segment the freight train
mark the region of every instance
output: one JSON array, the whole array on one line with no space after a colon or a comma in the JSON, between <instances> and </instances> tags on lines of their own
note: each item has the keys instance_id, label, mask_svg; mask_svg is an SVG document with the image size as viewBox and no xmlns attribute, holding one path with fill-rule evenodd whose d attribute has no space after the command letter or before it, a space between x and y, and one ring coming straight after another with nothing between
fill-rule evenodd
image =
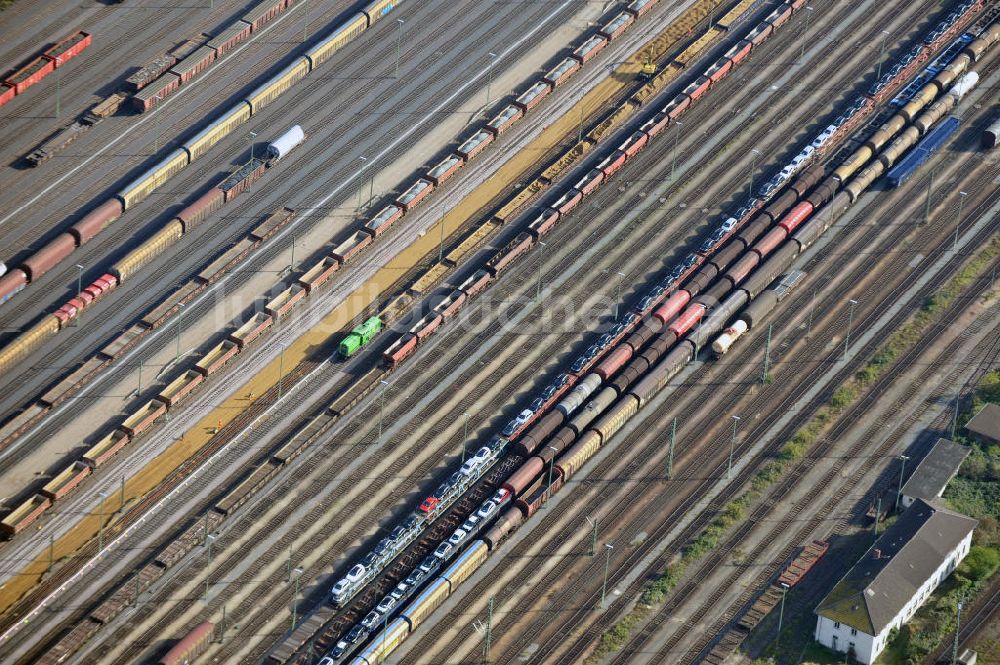
<instances>
[{"instance_id":1,"label":"freight train","mask_svg":"<svg viewBox=\"0 0 1000 665\"><path fill-rule=\"evenodd\" d=\"M763 209L755 221L737 234L729 246L703 263L697 256L678 265L652 293L642 298L621 329L616 329L572 364L572 378L559 381L576 387L528 431L523 430L530 420L519 416L496 441L506 441L514 454L530 456L504 485L521 517L504 514L504 525L530 516L653 396L695 356L711 334L718 331L744 305L765 293L764 301L779 298L801 278L801 273L791 273L774 289L767 288L805 247L809 246L851 202L846 191L835 196L839 183L830 177L817 187L826 171L818 165L804 171L785 194ZM353 663L363 665L378 662L416 626L403 617L393 622L393 630L381 639L377 637ZM666 299L667 291L678 277L689 274L698 265L698 273ZM760 206L751 205L730 228L739 228ZM517 237L505 251L524 253ZM585 373L604 355L604 359L592 373ZM494 256L493 266L510 263ZM432 602L423 595L416 602ZM698 296L714 280L712 288Z\"/></svg>"},{"instance_id":2,"label":"freight train","mask_svg":"<svg viewBox=\"0 0 1000 665\"><path fill-rule=\"evenodd\" d=\"M61 40L28 63L0 81L0 107L9 102L15 97L24 94L28 88L34 85L63 65L69 60L77 56L92 43L92 34L82 31L77 32Z\"/></svg>"},{"instance_id":3,"label":"freight train","mask_svg":"<svg viewBox=\"0 0 1000 665\"><path fill-rule=\"evenodd\" d=\"M242 100L183 142L163 159L133 180L112 198L98 205L64 232L55 237L41 249L0 278L0 305L62 262L77 248L83 245L191 163L273 101L295 83L314 70L399 4L402 0L376 0L367 4L364 9L330 31L302 55L295 58L278 73L252 91ZM277 4L283 7L288 3L283 0Z\"/></svg>"}]
</instances>

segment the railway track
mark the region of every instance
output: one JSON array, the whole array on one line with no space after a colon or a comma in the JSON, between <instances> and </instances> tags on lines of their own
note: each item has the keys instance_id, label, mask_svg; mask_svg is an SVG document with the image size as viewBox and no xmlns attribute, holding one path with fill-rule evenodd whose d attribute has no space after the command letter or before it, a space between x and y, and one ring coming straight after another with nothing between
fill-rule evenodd
<instances>
[{"instance_id":1,"label":"railway track","mask_svg":"<svg viewBox=\"0 0 1000 665\"><path fill-rule=\"evenodd\" d=\"M714 437L700 430L685 438L693 438L699 440L710 440ZM552 600L551 605L557 606L576 607L580 605L577 601L567 601L564 603L560 603L558 598ZM615 473L615 477L633 477L634 468L629 467ZM862 241L857 244L857 248L869 248L871 243L871 237L873 234L869 233ZM617 513L612 513L610 519L607 514L601 516L601 523L607 523L608 521L617 522ZM426 640L422 640L422 644L432 643L437 643L437 632L432 632ZM572 530L567 528L552 539L561 542ZM477 588L471 595L477 598L484 598L487 592L482 588ZM608 497L602 494L599 501L595 501L594 504L603 506L608 504ZM817 308L821 311L827 311L833 304L824 302ZM450 652L451 648L456 647L457 643L453 642L447 647L442 649L443 652ZM863 275L871 264L871 261L868 265L864 266L858 271ZM564 577L561 575L551 574L548 579ZM542 648L534 653L545 653L544 643ZM517 652L517 647L512 647L508 654ZM547 585L543 582L538 582L541 586L547 588ZM648 536L646 541L655 540L652 536ZM633 558L638 561L642 556L636 555ZM529 641L529 638L525 637L520 641L525 642ZM585 578L587 576L580 574L577 579ZM711 391L706 391L706 398L710 395ZM662 451L662 443L656 448ZM586 514L596 514L591 512L580 511ZM719 387L713 384L712 391ZM675 510L675 514L681 513L681 510ZM560 572L564 566L556 569ZM504 594L500 594L501 601ZM589 607L585 603L582 607ZM532 643L538 645L537 640ZM560 632L565 635L565 630ZM618 538L618 543L622 540ZM468 611L464 613L468 616ZM842 327L843 322L839 323Z\"/></svg>"},{"instance_id":2,"label":"railway track","mask_svg":"<svg viewBox=\"0 0 1000 665\"><path fill-rule=\"evenodd\" d=\"M693 438L699 440L711 439L711 436L705 434L703 431L699 430L692 436L685 436L685 438ZM869 249L871 246L871 234L869 234L856 246L859 248L864 248ZM822 302L817 309L820 311L827 311L833 307L833 303ZM629 470L623 470L625 471L615 473L616 477L633 477L629 475ZM808 298L805 298L806 302L799 304L799 312L809 308L808 303ZM473 595L477 597L485 597L485 590L481 589L477 589L477 592ZM606 505L608 497L602 496L600 501L594 503L599 505ZM570 603L568 600L566 606L576 607L579 604L575 601ZM609 518L605 515L601 516L602 523L606 523ZM562 540L566 533L564 532L559 537L553 538L556 540ZM558 606L561 604L557 600L553 600L552 605ZM718 389L718 384L713 384L712 390ZM861 271L862 273L868 268L864 267ZM585 514L594 514L593 512L589 513L582 511ZM638 560L640 557L636 555L635 559ZM434 640L430 638L429 642L433 642ZM680 510L676 510L675 513L681 512ZM662 450L662 444L658 447ZM706 391L709 395L711 391ZM742 412L746 412L745 408ZM793 312L795 308L793 305ZM801 296L800 301L803 299ZM647 539L653 539L651 537ZM582 574L580 577L584 577ZM544 587L544 583L541 583Z\"/></svg>"},{"instance_id":3,"label":"railway track","mask_svg":"<svg viewBox=\"0 0 1000 665\"><path fill-rule=\"evenodd\" d=\"M775 396L771 388L762 390L747 403L736 408L742 393L730 396L714 413L761 413L769 403L773 405L765 415L755 420L753 429L745 433L735 449L738 459L749 443L761 437L796 400L803 391L817 381L835 363L840 350L825 352L826 342L846 323L842 305L849 296L837 288L814 305L817 312L837 312L837 316L825 326L822 321L802 350L795 352L798 357L823 360L807 362L794 386ZM710 504L708 508L674 538L676 545L667 549L648 569L661 571L683 545L708 525L722 507L735 497L757 470L749 463ZM562 606L579 607L567 633L574 634L577 626L588 625L574 643L556 662L569 663L586 652L595 639L614 623L615 613L607 613L595 619L587 616L596 604L594 592L590 590L583 601L577 593L575 602ZM898 264L906 265L905 255L899 255L884 271L897 276L893 282L878 281L879 292L867 300L873 305L860 314L856 310L854 330L859 334L871 324L880 312L906 292L908 281ZM608 578L609 588L616 588L629 570L645 558L645 552L681 520L675 517L647 536L643 545L633 549ZM809 403L774 439L775 443L757 455L756 460L767 460L811 415L812 411L827 399L830 391L824 391ZM861 254L864 258L842 283L860 285L885 257L880 251ZM695 496L699 495L724 473L725 459L704 463L688 472L688 477L705 478ZM714 431L705 426L683 436L688 440L717 442L724 449L720 429L728 429L729 422L718 422ZM810 295L801 288L784 311L803 312L810 310ZM877 227L873 226L844 252L849 255L864 248L872 248ZM621 592L624 598L636 597L645 583L645 578L641 576ZM782 339L801 323L789 321L783 327L775 321L774 339ZM900 227L888 240L879 242L880 247L896 246L906 234L905 227ZM617 538L619 542L632 539L645 525L637 525ZM751 363L745 377L751 382L759 375L759 364ZM695 502L693 497L679 507L672 508L673 515L681 515ZM550 648L555 648L558 638L553 636L551 646L545 641L535 653L543 654ZM886 329L891 331L908 315L902 311ZM773 366L777 368L784 360L772 350ZM836 373L842 380L854 371L843 368ZM947 245L949 233L938 234L941 245ZM758 338L754 355L763 350ZM665 506L658 505L645 510L666 510ZM882 219L897 217L892 209ZM562 598L551 599L553 605L560 606ZM718 386L704 392L706 400ZM514 648L507 652L511 659L518 650ZM573 598L573 590L567 589L564 594ZM874 288L875 280L868 280L868 288ZM911 302L921 302L917 296L909 298ZM855 358L863 357L865 352L856 352ZM862 210L858 217L869 217ZM805 268L810 273L815 265ZM969 217L980 211L972 210ZM925 289L921 293L933 292Z\"/></svg>"},{"instance_id":4,"label":"railway track","mask_svg":"<svg viewBox=\"0 0 1000 665\"><path fill-rule=\"evenodd\" d=\"M814 451L794 468L754 510L745 522L720 547L713 551L695 574L643 628L628 649L622 651L613 662L622 663L629 660L629 654L646 651L652 640L683 602L699 593L699 606L655 654L654 659L678 656L675 649L688 631L695 631L708 612L720 602L743 571L734 572L702 602L700 594L704 593L704 582L725 563L732 551L753 531L759 527L777 504L787 497L809 471L823 460L839 439L847 434L895 381L901 372L895 370L885 374L866 390L866 394L841 416ZM719 635L725 632L736 615L776 573L797 548L829 520L831 513L860 483L863 473L842 479L839 468L831 468L817 486L830 487L836 480L840 485L832 500L807 518L802 515L811 507L803 500L795 504L788 515L777 521L767 537L769 542L788 542L787 546L763 570L743 593L682 657L682 662L700 662ZM846 454L847 459L864 455L876 459L886 457L903 440L907 426L898 427L872 450L869 445L889 423L880 418L867 428L865 435ZM984 315L978 319L935 356L931 364L938 367L952 364L957 358L956 353L968 339L997 323ZM904 369L931 348L945 330L944 326L935 326L895 363L896 368ZM950 385L967 367L958 363L934 392L932 400L924 401L913 416L916 420L950 391ZM959 313L976 297L989 290L988 282L980 280L967 298L959 298L941 317L945 320ZM978 349L980 366L993 362L1000 348L1000 336L994 334L987 349ZM912 381L893 405L900 409L912 399L921 386L917 381ZM845 527L846 518L841 518L835 530ZM933 293L945 280L940 280L928 293ZM949 416L945 413L938 420L945 422ZM980 236L987 239L993 230Z\"/></svg>"},{"instance_id":5,"label":"railway track","mask_svg":"<svg viewBox=\"0 0 1000 665\"><path fill-rule=\"evenodd\" d=\"M969 646L969 642L979 630L995 617L1000 609L1000 588L995 585L988 592L985 597L973 610L972 614L962 614L962 624L959 631L959 640L960 654L962 648ZM955 636L954 630L942 640L942 644L923 660L924 665L935 665L945 658L950 658Z\"/></svg>"}]
</instances>

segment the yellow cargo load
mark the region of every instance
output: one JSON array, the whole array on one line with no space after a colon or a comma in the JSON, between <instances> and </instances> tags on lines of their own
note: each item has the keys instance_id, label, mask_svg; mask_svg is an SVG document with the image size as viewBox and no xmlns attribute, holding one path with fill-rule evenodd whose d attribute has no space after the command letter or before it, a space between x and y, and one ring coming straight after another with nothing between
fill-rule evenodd
<instances>
[{"instance_id":1,"label":"yellow cargo load","mask_svg":"<svg viewBox=\"0 0 1000 665\"><path fill-rule=\"evenodd\" d=\"M367 20L364 14L359 13L335 29L320 42L307 51L305 55L311 62L313 69L327 60L335 53L367 28Z\"/></svg>"},{"instance_id":2,"label":"yellow cargo load","mask_svg":"<svg viewBox=\"0 0 1000 665\"><path fill-rule=\"evenodd\" d=\"M295 83L305 77L310 72L310 64L307 58L301 56L264 84L252 92L245 100L251 105L251 113L256 113L279 96Z\"/></svg>"},{"instance_id":3,"label":"yellow cargo load","mask_svg":"<svg viewBox=\"0 0 1000 665\"><path fill-rule=\"evenodd\" d=\"M192 161L200 157L212 147L230 133L237 126L249 120L251 116L251 107L246 101L242 101L189 139L183 145L189 152Z\"/></svg>"}]
</instances>

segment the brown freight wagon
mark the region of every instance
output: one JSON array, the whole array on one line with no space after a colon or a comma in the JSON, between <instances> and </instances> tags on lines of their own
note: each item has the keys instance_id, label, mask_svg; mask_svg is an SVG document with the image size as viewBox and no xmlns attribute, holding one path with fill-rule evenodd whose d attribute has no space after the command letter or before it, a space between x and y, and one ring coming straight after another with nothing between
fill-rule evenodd
<instances>
[{"instance_id":1,"label":"brown freight wagon","mask_svg":"<svg viewBox=\"0 0 1000 665\"><path fill-rule=\"evenodd\" d=\"M295 216L295 210L287 207L281 207L272 212L264 221L250 232L250 237L260 241L266 240L277 232L277 230L284 226Z\"/></svg>"},{"instance_id":2,"label":"brown freight wagon","mask_svg":"<svg viewBox=\"0 0 1000 665\"><path fill-rule=\"evenodd\" d=\"M225 340L206 353L196 365L194 369L206 376L208 376L218 371L234 356L240 351L238 345L231 341Z\"/></svg>"},{"instance_id":3,"label":"brown freight wagon","mask_svg":"<svg viewBox=\"0 0 1000 665\"><path fill-rule=\"evenodd\" d=\"M297 284L301 286L306 290L307 294L319 287L329 280L333 273L339 269L340 264L337 260L330 257L323 257L314 265L304 273L297 280Z\"/></svg>"},{"instance_id":4,"label":"brown freight wagon","mask_svg":"<svg viewBox=\"0 0 1000 665\"><path fill-rule=\"evenodd\" d=\"M127 418L119 427L133 439L141 434L151 426L157 419L165 414L167 410L166 403L158 399L152 399Z\"/></svg>"},{"instance_id":5,"label":"brown freight wagon","mask_svg":"<svg viewBox=\"0 0 1000 665\"><path fill-rule=\"evenodd\" d=\"M40 494L48 498L53 501L60 499L77 487L92 471L91 467L83 462L77 461L72 464L61 472L51 480L40 490Z\"/></svg>"},{"instance_id":6,"label":"brown freight wagon","mask_svg":"<svg viewBox=\"0 0 1000 665\"><path fill-rule=\"evenodd\" d=\"M552 86L547 81L538 81L516 98L513 103L525 112L529 111L539 104L552 90Z\"/></svg>"},{"instance_id":7,"label":"brown freight wagon","mask_svg":"<svg viewBox=\"0 0 1000 665\"><path fill-rule=\"evenodd\" d=\"M487 262L486 268L495 277L509 266L518 257L529 250L532 246L534 242L534 238L528 232L521 232Z\"/></svg>"},{"instance_id":8,"label":"brown freight wagon","mask_svg":"<svg viewBox=\"0 0 1000 665\"><path fill-rule=\"evenodd\" d=\"M27 500L7 515L0 523L0 531L9 538L22 531L40 517L42 513L51 506L51 500L39 494Z\"/></svg>"},{"instance_id":9,"label":"brown freight wagon","mask_svg":"<svg viewBox=\"0 0 1000 665\"><path fill-rule=\"evenodd\" d=\"M233 48L239 43L249 38L251 31L251 25L243 21L236 21L217 35L208 41L207 45L215 50L218 58Z\"/></svg>"},{"instance_id":10,"label":"brown freight wagon","mask_svg":"<svg viewBox=\"0 0 1000 665\"><path fill-rule=\"evenodd\" d=\"M140 91L170 69L178 61L173 55L165 54L158 57L127 78L125 81L125 86L126 90L134 94Z\"/></svg>"},{"instance_id":11,"label":"brown freight wagon","mask_svg":"<svg viewBox=\"0 0 1000 665\"><path fill-rule=\"evenodd\" d=\"M105 436L100 441L87 451L84 454L82 458L84 462L95 468L99 467L107 461L126 445L129 443L130 439L126 433L116 429Z\"/></svg>"},{"instance_id":12,"label":"brown freight wagon","mask_svg":"<svg viewBox=\"0 0 1000 665\"><path fill-rule=\"evenodd\" d=\"M196 388L199 386L204 379L204 375L194 370L188 370L165 387L157 397L166 404L169 410L175 406Z\"/></svg>"},{"instance_id":13,"label":"brown freight wagon","mask_svg":"<svg viewBox=\"0 0 1000 665\"><path fill-rule=\"evenodd\" d=\"M231 201L239 194L246 190L257 179L263 175L266 165L264 161L255 158L241 167L235 172L221 181L217 187L223 191L226 203Z\"/></svg>"},{"instance_id":14,"label":"brown freight wagon","mask_svg":"<svg viewBox=\"0 0 1000 665\"><path fill-rule=\"evenodd\" d=\"M345 263L356 255L372 241L372 235L364 231L357 231L341 243L331 252L331 256L336 259L342 264Z\"/></svg>"},{"instance_id":15,"label":"brown freight wagon","mask_svg":"<svg viewBox=\"0 0 1000 665\"><path fill-rule=\"evenodd\" d=\"M68 233L64 232L52 240L25 260L21 266L28 276L29 282L36 280L61 262L73 252L77 246L75 238Z\"/></svg>"},{"instance_id":16,"label":"brown freight wagon","mask_svg":"<svg viewBox=\"0 0 1000 665\"><path fill-rule=\"evenodd\" d=\"M395 204L402 208L406 212L417 205L436 188L434 183L428 179L420 178L396 199Z\"/></svg>"},{"instance_id":17,"label":"brown freight wagon","mask_svg":"<svg viewBox=\"0 0 1000 665\"><path fill-rule=\"evenodd\" d=\"M256 312L252 318L227 337L232 341L238 345L241 351L245 346L249 344L267 329L272 324L274 319L268 314L261 312Z\"/></svg>"},{"instance_id":18,"label":"brown freight wagon","mask_svg":"<svg viewBox=\"0 0 1000 665\"><path fill-rule=\"evenodd\" d=\"M376 237L382 234L404 215L404 211L401 207L391 204L384 208L369 221L365 225L365 229L373 233Z\"/></svg>"},{"instance_id":19,"label":"brown freight wagon","mask_svg":"<svg viewBox=\"0 0 1000 665\"><path fill-rule=\"evenodd\" d=\"M225 193L217 186L211 188L191 203L183 208L176 216L183 224L185 233L189 232L206 219L209 215L222 207L225 202Z\"/></svg>"},{"instance_id":20,"label":"brown freight wagon","mask_svg":"<svg viewBox=\"0 0 1000 665\"><path fill-rule=\"evenodd\" d=\"M204 70L216 59L216 50L209 46L201 46L172 67L170 71L178 75L180 79L180 84L184 84Z\"/></svg>"},{"instance_id":21,"label":"brown freight wagon","mask_svg":"<svg viewBox=\"0 0 1000 665\"><path fill-rule=\"evenodd\" d=\"M287 4L286 0L264 0L252 9L244 14L240 19L251 25L254 32L258 30L280 13L286 8Z\"/></svg>"},{"instance_id":22,"label":"brown freight wagon","mask_svg":"<svg viewBox=\"0 0 1000 665\"><path fill-rule=\"evenodd\" d=\"M479 130L468 139L460 145L456 152L461 157L467 162L475 157L491 143L495 137L493 133L484 129Z\"/></svg>"},{"instance_id":23,"label":"brown freight wagon","mask_svg":"<svg viewBox=\"0 0 1000 665\"><path fill-rule=\"evenodd\" d=\"M81 246L89 241L101 231L121 216L123 210L121 201L116 198L111 198L92 210L70 228L69 232L75 237L77 245Z\"/></svg>"},{"instance_id":24,"label":"brown freight wagon","mask_svg":"<svg viewBox=\"0 0 1000 665\"><path fill-rule=\"evenodd\" d=\"M148 111L156 106L180 86L180 76L170 70L142 89L132 97L132 104L133 108L141 113Z\"/></svg>"},{"instance_id":25,"label":"brown freight wagon","mask_svg":"<svg viewBox=\"0 0 1000 665\"><path fill-rule=\"evenodd\" d=\"M436 186L439 186L458 171L464 164L462 157L456 154L451 154L428 171L425 177Z\"/></svg>"},{"instance_id":26,"label":"brown freight wagon","mask_svg":"<svg viewBox=\"0 0 1000 665\"><path fill-rule=\"evenodd\" d=\"M558 87L581 68L580 62L576 59L572 57L567 57L545 75L542 80L554 87Z\"/></svg>"},{"instance_id":27,"label":"brown freight wagon","mask_svg":"<svg viewBox=\"0 0 1000 665\"><path fill-rule=\"evenodd\" d=\"M510 104L505 107L493 118L486 124L486 129L498 136L508 129L516 122L523 117L524 111L518 106L514 104Z\"/></svg>"},{"instance_id":28,"label":"brown freight wagon","mask_svg":"<svg viewBox=\"0 0 1000 665\"><path fill-rule=\"evenodd\" d=\"M292 284L265 305L264 310L276 320L282 317L292 310L295 305L305 296L307 292L305 288L297 284Z\"/></svg>"},{"instance_id":29,"label":"brown freight wagon","mask_svg":"<svg viewBox=\"0 0 1000 665\"><path fill-rule=\"evenodd\" d=\"M173 647L158 661L158 665L181 665L192 662L208 647L214 636L214 624L207 622L198 625Z\"/></svg>"}]
</instances>

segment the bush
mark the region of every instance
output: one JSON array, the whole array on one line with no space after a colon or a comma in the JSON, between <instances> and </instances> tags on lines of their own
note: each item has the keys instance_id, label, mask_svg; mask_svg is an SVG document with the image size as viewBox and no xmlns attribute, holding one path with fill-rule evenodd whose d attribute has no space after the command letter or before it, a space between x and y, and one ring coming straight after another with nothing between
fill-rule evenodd
<instances>
[{"instance_id":1,"label":"bush","mask_svg":"<svg viewBox=\"0 0 1000 665\"><path fill-rule=\"evenodd\" d=\"M984 581L991 577L1000 566L1000 552L993 548L981 546L973 546L968 554L958 568L957 574L969 581L974 582Z\"/></svg>"}]
</instances>

